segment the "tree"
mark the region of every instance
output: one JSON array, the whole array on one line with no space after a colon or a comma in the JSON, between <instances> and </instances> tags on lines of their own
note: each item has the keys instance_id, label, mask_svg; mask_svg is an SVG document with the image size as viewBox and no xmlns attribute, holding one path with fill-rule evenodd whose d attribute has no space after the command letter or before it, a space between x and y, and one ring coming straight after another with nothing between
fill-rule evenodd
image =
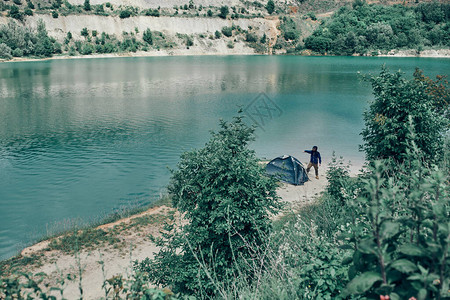
<instances>
[{"instance_id":1,"label":"tree","mask_svg":"<svg viewBox=\"0 0 450 300\"><path fill-rule=\"evenodd\" d=\"M225 35L227 37L231 37L233 32L233 31L232 27L223 27L221 31L223 35Z\"/></svg>"},{"instance_id":2,"label":"tree","mask_svg":"<svg viewBox=\"0 0 450 300\"><path fill-rule=\"evenodd\" d=\"M275 5L273 0L269 0L266 6L266 8L269 14L272 14L273 13L275 9Z\"/></svg>"},{"instance_id":3,"label":"tree","mask_svg":"<svg viewBox=\"0 0 450 300\"><path fill-rule=\"evenodd\" d=\"M81 35L82 36L86 38L88 35L89 37L89 32L87 28L85 26L84 29L83 27L80 33Z\"/></svg>"},{"instance_id":4,"label":"tree","mask_svg":"<svg viewBox=\"0 0 450 300\"><path fill-rule=\"evenodd\" d=\"M14 5L11 5L10 10L8 16L21 21L23 20L23 15L20 11L18 6Z\"/></svg>"},{"instance_id":5,"label":"tree","mask_svg":"<svg viewBox=\"0 0 450 300\"><path fill-rule=\"evenodd\" d=\"M207 12L207 16L210 17L214 16L213 15L213 13L211 9L210 8Z\"/></svg>"},{"instance_id":6,"label":"tree","mask_svg":"<svg viewBox=\"0 0 450 300\"><path fill-rule=\"evenodd\" d=\"M173 204L183 215L186 222L179 231L167 236L168 240L160 241L161 250L152 262L148 260L141 263L138 268L149 272L149 277L154 283L172 287L174 292L180 292L190 294L204 292L211 296L218 292L215 280L220 284L228 284L236 275L249 280L252 274L246 267L250 262L249 247L262 245L265 237L271 229L269 214L276 212L279 207L275 190L277 185L274 178L266 177L264 169L259 165L254 151L248 148L248 143L254 139L254 128L248 127L240 114L230 122L221 121L219 132L211 132L211 138L204 148L185 153L181 156L181 160L172 175L169 190L173 197Z\"/></svg>"},{"instance_id":7,"label":"tree","mask_svg":"<svg viewBox=\"0 0 450 300\"><path fill-rule=\"evenodd\" d=\"M91 9L90 1L89 0L85 0L84 3L84 10L86 11L90 11Z\"/></svg>"},{"instance_id":8,"label":"tree","mask_svg":"<svg viewBox=\"0 0 450 300\"><path fill-rule=\"evenodd\" d=\"M126 10L122 10L119 15L119 17L123 19L124 18L129 18L131 15L131 11L128 9L124 9Z\"/></svg>"},{"instance_id":9,"label":"tree","mask_svg":"<svg viewBox=\"0 0 450 300\"><path fill-rule=\"evenodd\" d=\"M265 44L267 41L267 37L265 33L264 33L260 40L261 45L262 44Z\"/></svg>"},{"instance_id":10,"label":"tree","mask_svg":"<svg viewBox=\"0 0 450 300\"><path fill-rule=\"evenodd\" d=\"M228 6L223 6L220 8L220 12L218 16L223 19L227 19L226 18L229 13L229 9Z\"/></svg>"},{"instance_id":11,"label":"tree","mask_svg":"<svg viewBox=\"0 0 450 300\"><path fill-rule=\"evenodd\" d=\"M418 148L423 152L430 163L435 162L439 157L443 139L443 131L448 127L448 123L435 107L435 96L427 91L427 84L421 80L407 79L399 72L391 74L384 66L379 76L372 76L364 78L372 84L375 99L364 114L365 127L362 133L364 143L361 148L365 151L368 160L385 159L389 158L401 163L406 158L408 146L411 142L410 131L410 121L415 135L414 141Z\"/></svg>"},{"instance_id":12,"label":"tree","mask_svg":"<svg viewBox=\"0 0 450 300\"><path fill-rule=\"evenodd\" d=\"M11 52L11 48L7 45L4 43L0 43L0 58L5 59L11 59L12 57Z\"/></svg>"},{"instance_id":13,"label":"tree","mask_svg":"<svg viewBox=\"0 0 450 300\"><path fill-rule=\"evenodd\" d=\"M151 30L148 27L143 33L143 39L147 44L152 45L153 45L153 38Z\"/></svg>"}]
</instances>

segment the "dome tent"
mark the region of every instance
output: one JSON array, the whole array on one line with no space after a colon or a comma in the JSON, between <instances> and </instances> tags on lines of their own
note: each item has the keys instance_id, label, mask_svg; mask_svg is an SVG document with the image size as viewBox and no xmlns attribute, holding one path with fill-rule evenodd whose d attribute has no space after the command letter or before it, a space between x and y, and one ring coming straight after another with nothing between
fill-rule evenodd
<instances>
[{"instance_id":1,"label":"dome tent","mask_svg":"<svg viewBox=\"0 0 450 300\"><path fill-rule=\"evenodd\" d=\"M266 173L270 175L278 176L280 180L292 184L297 185L301 185L305 182L309 180L306 172L302 164L299 160L292 156L288 155L284 155L276 158L272 160L267 164L266 169Z\"/></svg>"}]
</instances>

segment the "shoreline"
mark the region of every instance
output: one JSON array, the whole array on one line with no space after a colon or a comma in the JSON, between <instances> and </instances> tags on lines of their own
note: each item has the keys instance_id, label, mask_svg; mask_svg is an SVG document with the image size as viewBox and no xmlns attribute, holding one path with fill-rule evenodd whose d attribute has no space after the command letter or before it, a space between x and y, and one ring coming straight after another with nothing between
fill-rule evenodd
<instances>
[{"instance_id":1,"label":"shoreline","mask_svg":"<svg viewBox=\"0 0 450 300\"><path fill-rule=\"evenodd\" d=\"M125 279L132 268L132 261L153 258L159 249L155 242L155 238L159 238L164 230L164 224L183 224L182 216L167 202L170 198L166 197L165 201L155 202L153 207L102 224L48 238L23 249L19 254L9 259L1 261L2 271L4 276L14 275L16 271L34 274L46 274L45 280L40 284L51 286L59 286L61 274L78 276L82 272L83 281L69 280L64 285L64 297L68 299L76 299L79 295L79 286L82 284L86 299L100 299L104 294L102 286L104 279L112 278L118 274L125 274ZM277 193L285 207L276 215L272 216L272 221L277 221L286 216L298 213L307 206L315 204L327 187L326 171L329 166L324 164L321 170L320 179L315 179L312 175L309 181L302 185L297 186L280 182ZM351 174L358 174L357 166L350 166ZM84 238L86 233L90 238Z\"/></svg>"},{"instance_id":2,"label":"shoreline","mask_svg":"<svg viewBox=\"0 0 450 300\"><path fill-rule=\"evenodd\" d=\"M66 55L61 55L50 57L41 58L33 57L17 57L10 60L0 60L0 63L31 62L57 60L82 59L111 58L145 57L158 57L181 56L272 56L266 53L265 54L252 52L206 52L193 49L176 49L174 50L147 51L143 51L120 53L94 54L90 55L78 55L74 56ZM354 57L372 57L415 58L450 58L450 49L440 49L438 50L424 50L419 53L415 50L392 50L385 54L380 54L372 56L360 55L351 55ZM331 55L298 54L296 55L291 55L289 56L315 57L319 56L328 57L335 57ZM286 54L276 54L273 56L286 56ZM334 56L338 58L343 56Z\"/></svg>"},{"instance_id":3,"label":"shoreline","mask_svg":"<svg viewBox=\"0 0 450 300\"><path fill-rule=\"evenodd\" d=\"M42 238L21 249L15 256L0 260L0 263L5 263L14 259L35 254L40 251L45 251L52 240L57 240L76 231L91 230L103 230L112 228L123 223L128 223L133 220L147 215L151 215L159 213L161 209L170 210L174 210L171 204L170 196L162 196L164 197L147 206L140 208L131 208L129 214L128 212L116 219L108 220L108 215L104 220L97 223L89 224L78 229L66 231ZM277 192L283 202L288 205L285 207L289 210L295 210L311 202L307 199L317 198L324 190L328 182L326 178L326 171L328 168L328 164L321 166L320 180L316 180L314 176L310 175L310 180L304 184L298 186L280 182L280 186L277 188ZM364 164L353 164L349 166L350 176L354 177L361 173L361 169L363 168ZM283 210L280 214L284 214Z\"/></svg>"}]
</instances>

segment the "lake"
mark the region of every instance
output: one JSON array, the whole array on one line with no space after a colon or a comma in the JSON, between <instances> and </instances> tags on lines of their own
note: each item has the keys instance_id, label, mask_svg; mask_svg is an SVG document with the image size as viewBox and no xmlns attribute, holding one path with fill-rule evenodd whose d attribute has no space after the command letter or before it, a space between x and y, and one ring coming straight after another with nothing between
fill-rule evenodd
<instances>
[{"instance_id":1,"label":"lake","mask_svg":"<svg viewBox=\"0 0 450 300\"><path fill-rule=\"evenodd\" d=\"M209 130L218 128L219 118L230 120L241 107L247 116L247 122L256 126L257 140L251 144L259 157L268 159L290 153L306 163L309 157L301 152L317 144L326 163L334 151L357 166L363 163L364 155L357 150L362 141L359 134L363 126L362 113L372 98L370 85L361 81L358 73L377 73L384 62L392 71L400 69L410 76L416 67L422 68L426 75L449 74L450 59L426 58L301 57L289 56L209 56L193 57L167 57L55 60L0 64L0 259L8 258L34 240L75 224L90 222L125 206L148 204L163 195L170 176L169 168L175 167L181 153L202 146L209 139Z\"/></svg>"}]
</instances>

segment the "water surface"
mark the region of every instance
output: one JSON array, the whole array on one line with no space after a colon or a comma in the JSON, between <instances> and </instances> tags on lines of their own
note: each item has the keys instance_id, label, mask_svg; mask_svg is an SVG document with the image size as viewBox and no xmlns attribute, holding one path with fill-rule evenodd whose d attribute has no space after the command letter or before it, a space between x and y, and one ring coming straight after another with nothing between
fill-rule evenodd
<instances>
[{"instance_id":1,"label":"water surface","mask_svg":"<svg viewBox=\"0 0 450 300\"><path fill-rule=\"evenodd\" d=\"M257 139L252 145L260 157L271 158L284 154L291 154L306 162L309 158L301 152L317 144L325 161L329 161L332 150L358 165L363 162L363 154L357 151L361 140L359 134L363 126L362 113L371 97L370 85L360 83L357 73L378 72L383 62L392 70L401 69L411 75L415 67L424 68L426 75L449 74L450 59L402 58L298 57L236 56L232 57L164 57L62 60L0 64L0 258L7 258L29 242L42 236L57 227L69 226L74 220L91 221L124 205L138 205L154 201L163 193L170 174L167 167L174 167L182 152L202 146L209 139L209 130L217 128L219 118L230 120L241 106L258 122ZM262 106L261 97L266 95L273 111L260 110L262 116L255 115L255 109Z\"/></svg>"}]
</instances>

